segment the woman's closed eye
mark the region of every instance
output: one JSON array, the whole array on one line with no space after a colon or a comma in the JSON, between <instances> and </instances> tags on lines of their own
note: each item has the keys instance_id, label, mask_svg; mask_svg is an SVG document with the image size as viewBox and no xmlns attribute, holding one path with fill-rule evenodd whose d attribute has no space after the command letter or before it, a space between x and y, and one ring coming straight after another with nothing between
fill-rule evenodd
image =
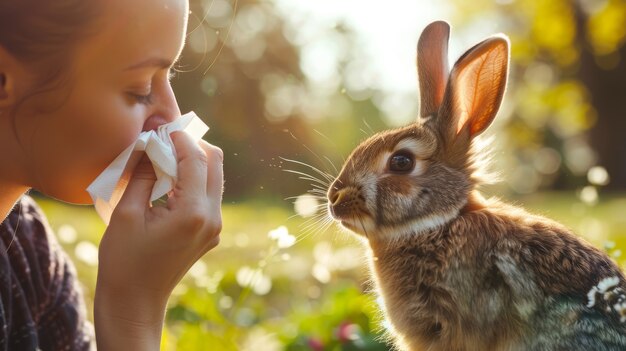
<instances>
[{"instance_id":1,"label":"woman's closed eye","mask_svg":"<svg viewBox=\"0 0 626 351\"><path fill-rule=\"evenodd\" d=\"M171 80L176 76L177 72L174 70L169 69L160 71L164 74L158 74L150 78L150 82L147 86L137 85L137 88L130 89L130 90L127 94L133 101L133 103L138 103L146 105L150 105L153 103L154 95L154 86L160 87L162 82L164 84L170 85Z\"/></svg>"},{"instance_id":2,"label":"woman's closed eye","mask_svg":"<svg viewBox=\"0 0 626 351\"><path fill-rule=\"evenodd\" d=\"M138 103L148 105L152 104L152 97L153 99L152 91L151 91L147 94L128 93L130 97L136 101Z\"/></svg>"}]
</instances>

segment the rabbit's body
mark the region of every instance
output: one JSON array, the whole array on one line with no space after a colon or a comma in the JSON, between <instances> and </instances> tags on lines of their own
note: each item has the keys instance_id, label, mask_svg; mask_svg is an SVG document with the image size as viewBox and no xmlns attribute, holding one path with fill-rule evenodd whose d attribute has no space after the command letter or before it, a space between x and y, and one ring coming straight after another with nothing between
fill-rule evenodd
<instances>
[{"instance_id":1,"label":"rabbit's body","mask_svg":"<svg viewBox=\"0 0 626 351\"><path fill-rule=\"evenodd\" d=\"M508 40L501 36L489 38L467 51L448 74L446 54L449 25L436 21L425 29L418 45L418 70L420 75L421 117L415 124L374 135L358 146L350 156L328 191L329 209L332 216L346 228L360 235L370 247L370 265L396 345L403 350L445 351L524 350L551 351L602 350L626 350L626 282L618 267L603 253L578 238L560 224L495 200L484 200L476 189L480 182L477 159L483 151L476 148L475 137L487 128L495 117L503 95L508 71Z\"/></svg>"},{"instance_id":2,"label":"rabbit's body","mask_svg":"<svg viewBox=\"0 0 626 351\"><path fill-rule=\"evenodd\" d=\"M622 274L607 256L575 237L566 229L557 223L531 215L520 209L491 200L484 204L472 204L473 209L462 212L449 223L436 229L405 236L383 246L371 241L372 269L380 293L384 298L385 310L398 338L398 343L411 350L626 350L626 330L620 321L616 310L605 314L600 305L587 308L587 294L598 281L598 277L619 277L622 286L624 282Z\"/></svg>"}]
</instances>

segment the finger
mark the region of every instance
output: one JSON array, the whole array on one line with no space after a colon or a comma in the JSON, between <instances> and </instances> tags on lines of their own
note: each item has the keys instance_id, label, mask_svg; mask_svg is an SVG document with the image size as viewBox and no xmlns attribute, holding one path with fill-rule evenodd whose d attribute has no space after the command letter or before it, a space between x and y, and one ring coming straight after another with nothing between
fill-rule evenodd
<instances>
[{"instance_id":1,"label":"finger","mask_svg":"<svg viewBox=\"0 0 626 351\"><path fill-rule=\"evenodd\" d=\"M224 182L223 171L223 153L221 149L203 140L199 143L207 156L207 182L206 186L207 196L211 199L217 200L221 203Z\"/></svg>"},{"instance_id":2,"label":"finger","mask_svg":"<svg viewBox=\"0 0 626 351\"><path fill-rule=\"evenodd\" d=\"M184 194L196 195L200 194L204 195L206 193L205 186L207 179L207 155L199 145L187 133L180 131L171 133L171 138L174 144L177 156L178 178L176 188L181 190Z\"/></svg>"},{"instance_id":3,"label":"finger","mask_svg":"<svg viewBox=\"0 0 626 351\"><path fill-rule=\"evenodd\" d=\"M153 167L149 158L144 154L139 162L136 166L131 176L125 191L120 200L114 212L119 212L128 213L132 215L143 215L149 206L152 189L156 181L156 176Z\"/></svg>"}]
</instances>

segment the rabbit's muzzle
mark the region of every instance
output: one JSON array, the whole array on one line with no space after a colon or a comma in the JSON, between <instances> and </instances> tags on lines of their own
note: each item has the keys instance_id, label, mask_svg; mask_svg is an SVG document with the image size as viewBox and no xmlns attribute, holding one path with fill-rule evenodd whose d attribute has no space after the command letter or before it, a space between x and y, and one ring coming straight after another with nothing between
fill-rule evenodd
<instances>
[{"instance_id":1,"label":"rabbit's muzzle","mask_svg":"<svg viewBox=\"0 0 626 351\"><path fill-rule=\"evenodd\" d=\"M345 187L347 188L336 189L332 189L328 195L330 214L331 212L332 217L343 222L348 221L349 223L365 216L371 217L371 213L367 210L366 205L365 198L357 187Z\"/></svg>"}]
</instances>

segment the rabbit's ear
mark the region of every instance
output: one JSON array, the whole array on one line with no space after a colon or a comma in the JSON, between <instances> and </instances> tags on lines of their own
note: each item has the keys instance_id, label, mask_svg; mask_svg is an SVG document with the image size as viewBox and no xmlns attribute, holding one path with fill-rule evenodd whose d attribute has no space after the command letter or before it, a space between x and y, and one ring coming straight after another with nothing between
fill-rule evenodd
<instances>
[{"instance_id":1,"label":"rabbit's ear","mask_svg":"<svg viewBox=\"0 0 626 351\"><path fill-rule=\"evenodd\" d=\"M497 35L487 39L468 50L454 65L449 79L439 117L440 126L445 129L444 133L453 139L463 138L468 141L485 130L494 119L499 108L505 91L508 72L509 54L509 41L504 35Z\"/></svg>"},{"instance_id":2,"label":"rabbit's ear","mask_svg":"<svg viewBox=\"0 0 626 351\"><path fill-rule=\"evenodd\" d=\"M418 42L417 55L417 64L419 80L420 94L420 117L426 117L435 114L439 109L443 99L449 72L448 59L448 42L450 30L449 24L443 21L437 21L428 25L423 31Z\"/></svg>"}]
</instances>

